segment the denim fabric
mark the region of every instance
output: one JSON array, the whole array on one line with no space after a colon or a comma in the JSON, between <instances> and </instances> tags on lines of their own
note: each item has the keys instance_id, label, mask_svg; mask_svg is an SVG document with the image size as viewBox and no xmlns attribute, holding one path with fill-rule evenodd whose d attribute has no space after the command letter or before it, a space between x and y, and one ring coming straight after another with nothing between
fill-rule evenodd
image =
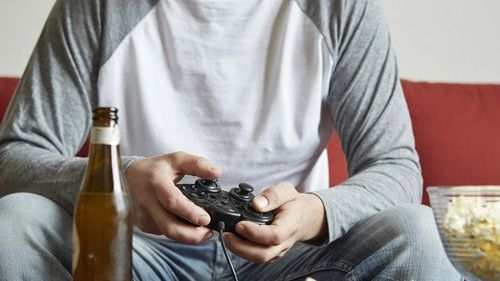
<instances>
[{"instance_id":1,"label":"denim fabric","mask_svg":"<svg viewBox=\"0 0 500 281\"><path fill-rule=\"evenodd\" d=\"M415 205L405 205L383 211L356 225L343 237L327 245L318 247L297 243L284 257L269 264L262 265L250 262L231 254L235 266L240 280L303 280L307 277L323 280L462 280L447 259L437 233L431 210L427 207ZM0 199L0 280L71 280L71 232L72 216L50 200L37 195L25 193L10 194ZM232 276L219 243L214 239L198 245L187 245L135 232L133 240L133 280L197 280L232 280Z\"/></svg>"}]
</instances>

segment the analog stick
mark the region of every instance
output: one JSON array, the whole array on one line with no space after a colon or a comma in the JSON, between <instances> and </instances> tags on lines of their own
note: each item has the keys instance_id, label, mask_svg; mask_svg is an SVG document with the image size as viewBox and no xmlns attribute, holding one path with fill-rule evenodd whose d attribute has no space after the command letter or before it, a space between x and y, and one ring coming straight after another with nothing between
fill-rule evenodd
<instances>
[{"instance_id":1,"label":"analog stick","mask_svg":"<svg viewBox=\"0 0 500 281\"><path fill-rule=\"evenodd\" d=\"M240 183L238 187L236 188L231 189L230 194L232 197L238 200L247 201L245 202L252 201L254 197L252 193L254 189L250 184L244 183Z\"/></svg>"},{"instance_id":2,"label":"analog stick","mask_svg":"<svg viewBox=\"0 0 500 281\"><path fill-rule=\"evenodd\" d=\"M206 192L213 193L219 192L220 190L219 186L218 186L216 181L212 180L203 179L199 179L195 181L195 186Z\"/></svg>"}]
</instances>

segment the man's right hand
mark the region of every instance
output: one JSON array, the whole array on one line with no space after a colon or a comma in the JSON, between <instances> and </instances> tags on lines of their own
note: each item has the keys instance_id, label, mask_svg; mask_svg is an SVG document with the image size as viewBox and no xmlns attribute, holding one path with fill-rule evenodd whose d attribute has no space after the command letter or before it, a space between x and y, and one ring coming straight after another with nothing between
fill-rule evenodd
<instances>
[{"instance_id":1,"label":"man's right hand","mask_svg":"<svg viewBox=\"0 0 500 281\"><path fill-rule=\"evenodd\" d=\"M209 239L212 235L212 231L205 227L211 221L208 213L185 197L175 185L184 175L191 175L208 179L216 179L221 175L221 171L213 164L204 158L181 152L133 161L127 170L126 174L129 190L133 199L134 223L144 232L160 235L164 235L176 241L191 244L196 244Z\"/></svg>"}]
</instances>

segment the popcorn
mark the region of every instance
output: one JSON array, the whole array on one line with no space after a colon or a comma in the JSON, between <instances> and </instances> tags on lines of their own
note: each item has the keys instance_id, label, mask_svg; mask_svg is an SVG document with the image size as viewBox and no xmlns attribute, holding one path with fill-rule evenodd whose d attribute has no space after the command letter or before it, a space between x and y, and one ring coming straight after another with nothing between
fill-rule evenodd
<instances>
[{"instance_id":1,"label":"popcorn","mask_svg":"<svg viewBox=\"0 0 500 281\"><path fill-rule=\"evenodd\" d=\"M495 198L475 196L459 196L453 198L448 202L447 209L444 219L444 228L446 237L450 246L450 253L456 256L466 270L485 280L500 280L500 202Z\"/></svg>"}]
</instances>

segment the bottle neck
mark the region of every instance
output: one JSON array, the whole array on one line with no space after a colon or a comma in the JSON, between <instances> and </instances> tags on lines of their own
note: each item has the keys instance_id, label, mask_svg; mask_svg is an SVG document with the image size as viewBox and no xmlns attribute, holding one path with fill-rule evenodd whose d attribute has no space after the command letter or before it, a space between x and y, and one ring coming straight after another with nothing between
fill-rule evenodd
<instances>
[{"instance_id":1,"label":"bottle neck","mask_svg":"<svg viewBox=\"0 0 500 281\"><path fill-rule=\"evenodd\" d=\"M95 165L97 162L106 173L109 170L114 172L118 170L121 171L121 159L120 154L119 145L111 145L91 143L89 149L89 165Z\"/></svg>"},{"instance_id":2,"label":"bottle neck","mask_svg":"<svg viewBox=\"0 0 500 281\"><path fill-rule=\"evenodd\" d=\"M124 187L119 146L120 137L118 127L114 123L112 127L101 127L95 126L92 128L91 135L89 156L87 169L83 184L83 189L92 192L117 192L124 191Z\"/></svg>"},{"instance_id":3,"label":"bottle neck","mask_svg":"<svg viewBox=\"0 0 500 281\"><path fill-rule=\"evenodd\" d=\"M114 122L104 125L96 124L92 127L90 141L91 144L114 145L117 146L120 142L120 133L118 125Z\"/></svg>"}]
</instances>

